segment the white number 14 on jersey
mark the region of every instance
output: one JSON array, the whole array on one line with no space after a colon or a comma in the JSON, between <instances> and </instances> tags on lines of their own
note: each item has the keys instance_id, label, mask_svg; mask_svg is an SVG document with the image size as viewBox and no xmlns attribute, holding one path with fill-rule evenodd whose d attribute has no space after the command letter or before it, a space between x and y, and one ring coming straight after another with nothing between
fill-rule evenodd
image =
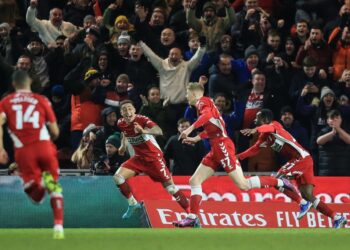
<instances>
[{"instance_id":1,"label":"white number 14 on jersey","mask_svg":"<svg viewBox=\"0 0 350 250\"><path fill-rule=\"evenodd\" d=\"M35 105L29 105L25 111L23 110L23 106L21 105L13 105L12 108L16 113L16 129L23 129L23 124L26 123L32 123L34 129L35 128L39 128L39 113L38 111L34 111L35 107Z\"/></svg>"}]
</instances>

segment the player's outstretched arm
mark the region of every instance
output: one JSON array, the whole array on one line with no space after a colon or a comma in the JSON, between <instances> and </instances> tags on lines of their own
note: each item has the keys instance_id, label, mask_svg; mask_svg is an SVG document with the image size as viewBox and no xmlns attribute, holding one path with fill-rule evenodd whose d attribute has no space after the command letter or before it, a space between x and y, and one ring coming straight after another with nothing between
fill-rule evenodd
<instances>
[{"instance_id":1,"label":"player's outstretched arm","mask_svg":"<svg viewBox=\"0 0 350 250\"><path fill-rule=\"evenodd\" d=\"M118 154L122 156L125 154L127 148L126 141L126 137L124 133L122 131L121 136L121 144L118 150Z\"/></svg>"},{"instance_id":2,"label":"player's outstretched arm","mask_svg":"<svg viewBox=\"0 0 350 250\"><path fill-rule=\"evenodd\" d=\"M156 125L151 128L146 127L144 128L139 124L136 122L134 122L134 128L136 133L144 134L157 135L163 135L162 129L157 125Z\"/></svg>"}]
</instances>

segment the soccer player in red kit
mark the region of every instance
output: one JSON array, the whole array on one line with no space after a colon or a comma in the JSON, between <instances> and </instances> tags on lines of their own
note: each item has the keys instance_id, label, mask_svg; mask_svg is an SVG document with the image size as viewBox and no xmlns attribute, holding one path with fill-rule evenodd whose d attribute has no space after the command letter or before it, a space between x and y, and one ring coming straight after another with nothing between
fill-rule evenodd
<instances>
[{"instance_id":1,"label":"soccer player in red kit","mask_svg":"<svg viewBox=\"0 0 350 250\"><path fill-rule=\"evenodd\" d=\"M183 139L183 143L193 144L205 138L209 138L211 147L211 151L205 156L195 172L190 179L191 192L190 203L190 212L187 218L173 223L175 227L200 227L200 223L198 217L200 204L202 197L202 189L201 184L207 179L214 174L220 165L222 166L229 176L240 189L244 190L248 190L252 188L271 187L276 187L293 188L287 179L278 179L274 177L266 176L261 177L255 176L248 179L245 178L239 162L235 155L235 147L231 139L229 138L225 129L225 124L213 101L208 97L204 97L204 87L198 83L190 83L187 88L187 98L190 105L195 105L198 112L198 119L187 129L180 134L179 139ZM194 137L187 137L191 132L203 125L204 131Z\"/></svg>"},{"instance_id":2,"label":"soccer player in red kit","mask_svg":"<svg viewBox=\"0 0 350 250\"><path fill-rule=\"evenodd\" d=\"M125 100L120 103L120 110L122 117L118 121L117 126L122 131L123 137L119 151L120 155L124 153L126 149L125 139L132 145L135 152L135 155L121 165L114 176L114 179L122 194L127 198L129 206L127 210L122 217L124 219L128 219L136 209L140 209L140 205L134 197L126 180L140 173L145 173L153 180L161 183L166 190L173 196L183 209L187 210L189 205L187 199L181 191L175 186L170 173L167 167L161 150L154 137L154 135L162 135L162 129L147 117L135 113L136 111L133 103L129 100Z\"/></svg>"},{"instance_id":3,"label":"soccer player in red kit","mask_svg":"<svg viewBox=\"0 0 350 250\"><path fill-rule=\"evenodd\" d=\"M325 215L333 219L333 228L340 228L345 226L347 222L344 217L336 213L318 198L315 197L313 193L314 183L313 160L309 153L287 132L279 122L273 120L273 114L271 110L267 109L263 109L256 114L256 120L255 120L257 127L252 129L247 129L241 130L241 133L245 135L251 135L259 132L259 137L256 143L248 149L237 156L240 160L253 156L259 152L259 148L264 147L270 147L275 151L279 153L288 159L288 162L279 169L277 177L290 177L295 179L298 187L302 195L303 199L294 191L290 190L280 190L292 199L300 204L300 212L298 218L302 218L312 206Z\"/></svg>"},{"instance_id":4,"label":"soccer player in red kit","mask_svg":"<svg viewBox=\"0 0 350 250\"><path fill-rule=\"evenodd\" d=\"M8 160L8 156L3 146L3 131L2 124L7 123L9 133L13 141L15 149L15 160L18 165L21 176L24 182L24 190L31 200L36 204L40 204L43 200L46 191L49 193L51 206L53 211L54 221L54 239L64 239L63 226L63 203L62 188L58 182L59 168L56 149L50 138L55 139L59 136L59 130L57 125L55 116L50 103L44 96L37 94L31 92L31 80L27 73L23 71L15 71L12 77L12 82L15 89L15 92L5 97L0 103L0 162L5 164Z\"/></svg>"}]
</instances>

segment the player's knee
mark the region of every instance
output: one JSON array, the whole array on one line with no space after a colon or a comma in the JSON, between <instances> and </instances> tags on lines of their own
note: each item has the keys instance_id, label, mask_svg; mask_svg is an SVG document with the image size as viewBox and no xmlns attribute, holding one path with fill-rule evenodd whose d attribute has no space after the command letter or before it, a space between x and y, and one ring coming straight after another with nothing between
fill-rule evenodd
<instances>
[{"instance_id":1,"label":"player's knee","mask_svg":"<svg viewBox=\"0 0 350 250\"><path fill-rule=\"evenodd\" d=\"M168 193L172 195L176 193L179 189L173 184L169 185L164 188L168 191Z\"/></svg>"},{"instance_id":2,"label":"player's knee","mask_svg":"<svg viewBox=\"0 0 350 250\"><path fill-rule=\"evenodd\" d=\"M26 184L24 187L24 190L25 192L32 201L34 204L38 204L42 203L45 194L45 190L44 189L40 184L36 183L33 182L33 183Z\"/></svg>"},{"instance_id":3,"label":"player's knee","mask_svg":"<svg viewBox=\"0 0 350 250\"><path fill-rule=\"evenodd\" d=\"M113 176L114 182L115 180L116 185L120 185L124 183L125 183L125 178L122 176L118 174L116 174Z\"/></svg>"}]
</instances>

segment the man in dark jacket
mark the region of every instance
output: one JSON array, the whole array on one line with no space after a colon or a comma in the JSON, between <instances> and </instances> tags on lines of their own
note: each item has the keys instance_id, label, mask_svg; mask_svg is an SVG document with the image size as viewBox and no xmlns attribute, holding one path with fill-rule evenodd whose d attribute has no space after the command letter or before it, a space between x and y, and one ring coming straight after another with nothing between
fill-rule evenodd
<instances>
[{"instance_id":1,"label":"man in dark jacket","mask_svg":"<svg viewBox=\"0 0 350 250\"><path fill-rule=\"evenodd\" d=\"M178 119L178 131L179 133L170 137L164 149L164 153L165 157L168 162L172 160L173 164L170 163L171 171L173 175L192 175L201 161L205 154L204 146L202 141L193 145L183 144L181 139L179 142L179 135L191 125L190 121L184 118Z\"/></svg>"}]
</instances>

